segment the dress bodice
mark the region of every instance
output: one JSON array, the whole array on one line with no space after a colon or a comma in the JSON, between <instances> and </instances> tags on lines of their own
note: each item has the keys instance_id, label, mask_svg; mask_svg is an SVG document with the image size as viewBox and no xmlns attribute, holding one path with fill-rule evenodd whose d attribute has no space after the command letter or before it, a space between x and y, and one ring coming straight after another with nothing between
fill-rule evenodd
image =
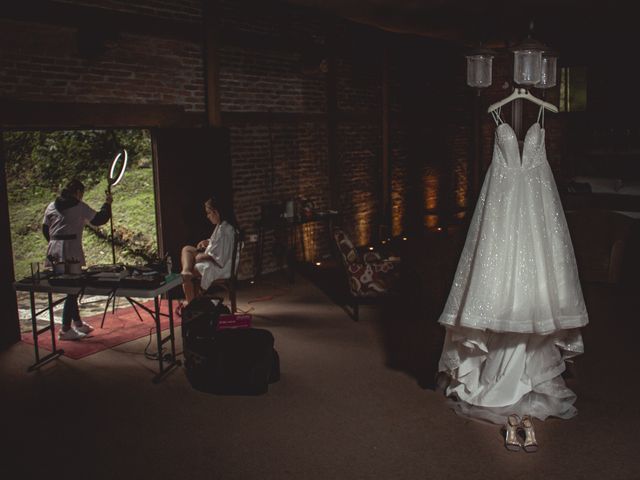
<instances>
[{"instance_id":1,"label":"dress bodice","mask_svg":"<svg viewBox=\"0 0 640 480\"><path fill-rule=\"evenodd\" d=\"M516 135L513 129L509 124L505 123L500 124L496 129L495 148L494 160L502 166L508 168L527 169L534 168L546 162L546 154L544 142L545 130L541 127L540 123L536 122L527 131L521 152Z\"/></svg>"}]
</instances>

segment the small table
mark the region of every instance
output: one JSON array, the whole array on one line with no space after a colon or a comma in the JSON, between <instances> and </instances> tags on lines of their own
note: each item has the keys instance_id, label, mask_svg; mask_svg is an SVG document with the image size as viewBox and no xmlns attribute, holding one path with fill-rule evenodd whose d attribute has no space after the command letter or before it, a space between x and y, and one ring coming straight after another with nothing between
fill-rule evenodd
<instances>
[{"instance_id":1,"label":"small table","mask_svg":"<svg viewBox=\"0 0 640 480\"><path fill-rule=\"evenodd\" d=\"M156 333L159 368L159 372L153 377L152 382L157 383L172 369L182 363L176 359L172 300L169 295L168 300L169 313L165 314L160 312L160 297L172 289L182 284L182 277L177 274L171 274L166 276L163 284L156 288L124 287L120 288L107 286L78 285L74 286L51 285L47 279L41 279L34 283L30 278L13 283L17 291L29 292L35 355L36 362L27 369L32 371L63 354L65 350L56 348L53 307L64 301L66 297L54 302L52 297L53 293L66 294L86 294L111 297L125 297L136 309L136 304L148 311L156 323ZM41 357L38 344L38 336L47 332L51 332L52 353ZM48 306L37 313L35 305L35 293L48 293ZM47 311L49 312L49 324L39 330L36 322L37 316ZM148 309L131 298L133 297L146 298L154 298L154 310ZM169 335L163 338L160 323L160 316L167 316L169 320ZM162 344L170 342L171 353L166 359L162 354Z\"/></svg>"}]
</instances>

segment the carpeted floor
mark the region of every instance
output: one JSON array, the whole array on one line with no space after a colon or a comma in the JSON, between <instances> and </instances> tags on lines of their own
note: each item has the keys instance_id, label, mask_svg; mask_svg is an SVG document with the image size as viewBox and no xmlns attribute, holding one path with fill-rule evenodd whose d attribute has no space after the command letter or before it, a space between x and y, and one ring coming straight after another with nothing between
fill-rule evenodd
<instances>
[{"instance_id":1,"label":"carpeted floor","mask_svg":"<svg viewBox=\"0 0 640 480\"><path fill-rule=\"evenodd\" d=\"M272 330L281 359L282 379L259 397L214 396L192 390L180 369L158 385L150 383L156 364L143 356L145 338L78 360L62 358L31 374L25 370L33 359L32 347L21 342L0 354L3 415L0 426L3 433L2 464L4 472L15 471L15 478L39 478L53 473L56 478L129 479L494 479L640 479L637 352L639 294L600 285L584 286L592 324L584 331L587 354L577 360L568 383L578 392L579 416L568 421L554 420L536 424L541 450L535 454L506 452L498 428L457 417L446 406L441 394L431 389L442 334L431 315L416 314L424 297L405 299L401 306L363 307L360 322L354 322L318 288L300 276L291 288L276 274L240 291L240 308L253 308L254 325Z\"/></svg>"}]
</instances>

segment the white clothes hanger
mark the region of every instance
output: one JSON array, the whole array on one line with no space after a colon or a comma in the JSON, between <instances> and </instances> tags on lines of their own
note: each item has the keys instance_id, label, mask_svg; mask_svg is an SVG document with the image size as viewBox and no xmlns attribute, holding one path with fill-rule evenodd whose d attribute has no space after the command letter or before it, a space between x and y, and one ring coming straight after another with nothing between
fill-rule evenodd
<instances>
[{"instance_id":1,"label":"white clothes hanger","mask_svg":"<svg viewBox=\"0 0 640 480\"><path fill-rule=\"evenodd\" d=\"M493 104L488 108L487 112L490 113L500 108L504 105L514 100L519 99L525 99L541 106L546 109L558 114L558 108L554 105L550 103L544 101L534 96L527 90L523 88L515 88L513 92L508 96L501 100Z\"/></svg>"}]
</instances>

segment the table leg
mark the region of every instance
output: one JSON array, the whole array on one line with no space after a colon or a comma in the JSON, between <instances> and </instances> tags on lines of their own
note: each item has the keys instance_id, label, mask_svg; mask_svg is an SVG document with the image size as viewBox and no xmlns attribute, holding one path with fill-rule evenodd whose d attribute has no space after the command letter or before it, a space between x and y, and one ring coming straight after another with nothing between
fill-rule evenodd
<instances>
[{"instance_id":1,"label":"table leg","mask_svg":"<svg viewBox=\"0 0 640 480\"><path fill-rule=\"evenodd\" d=\"M255 254L254 261L254 280L257 280L261 274L262 268L262 261L264 245L264 230L261 226L258 229L258 236Z\"/></svg>"},{"instance_id":2,"label":"table leg","mask_svg":"<svg viewBox=\"0 0 640 480\"><path fill-rule=\"evenodd\" d=\"M28 368L28 371L32 371L47 363L63 354L65 350L56 348L55 335L55 327L53 311L53 301L51 292L48 296L49 325L38 331L37 320L37 314L35 307L35 296L34 292L30 292L30 303L32 319L32 331L34 343L34 347L36 362ZM51 330L52 352L41 358L39 353L38 336L46 331Z\"/></svg>"},{"instance_id":3,"label":"table leg","mask_svg":"<svg viewBox=\"0 0 640 480\"><path fill-rule=\"evenodd\" d=\"M161 331L160 310L160 305L158 297L155 297L154 300L155 311L154 320L156 324L157 351L159 365L159 374L161 375L164 371L164 365L162 349L162 335Z\"/></svg>"},{"instance_id":4,"label":"table leg","mask_svg":"<svg viewBox=\"0 0 640 480\"><path fill-rule=\"evenodd\" d=\"M168 307L169 321L170 343L171 349L171 353L173 361L177 363L176 355L175 350L175 339L174 324L173 315L172 298L167 294Z\"/></svg>"},{"instance_id":5,"label":"table leg","mask_svg":"<svg viewBox=\"0 0 640 480\"><path fill-rule=\"evenodd\" d=\"M176 360L175 351L175 340L173 324L172 302L169 299L169 336L162 338L161 324L160 320L161 316L160 309L160 298L155 296L154 301L155 310L154 319L156 326L157 352L159 364L159 373L154 376L152 380L153 383L157 383L171 370L175 367L180 365L181 363ZM165 360L162 350L162 346L166 341L170 342L171 353ZM167 367L165 369L165 362L167 363Z\"/></svg>"},{"instance_id":6,"label":"table leg","mask_svg":"<svg viewBox=\"0 0 640 480\"><path fill-rule=\"evenodd\" d=\"M286 259L287 277L290 284L293 284L295 281L295 276L294 271L296 258L297 240L297 230L296 226L292 226L287 228L286 237Z\"/></svg>"},{"instance_id":7,"label":"table leg","mask_svg":"<svg viewBox=\"0 0 640 480\"><path fill-rule=\"evenodd\" d=\"M33 291L30 291L30 304L32 323L32 332L34 344L35 355L36 363L29 368L31 369L37 365L38 365L40 361L38 339L38 334L37 317L35 305L35 295Z\"/></svg>"}]
</instances>

